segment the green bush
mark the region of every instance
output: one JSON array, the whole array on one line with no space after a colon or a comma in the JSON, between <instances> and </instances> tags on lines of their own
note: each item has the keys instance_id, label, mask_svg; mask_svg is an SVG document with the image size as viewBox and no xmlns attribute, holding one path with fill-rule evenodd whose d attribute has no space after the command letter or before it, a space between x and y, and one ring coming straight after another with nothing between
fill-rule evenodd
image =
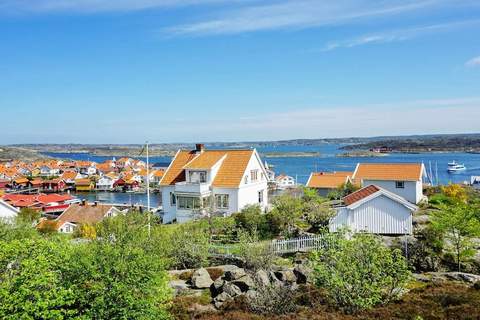
<instances>
[{"instance_id":1,"label":"green bush","mask_svg":"<svg viewBox=\"0 0 480 320\"><path fill-rule=\"evenodd\" d=\"M244 208L238 213L234 214L233 216L237 230L244 231L248 232L251 235L258 234L259 239L268 239L272 237L272 230L266 215L262 213L260 206L256 205L249 205Z\"/></svg>"},{"instance_id":2,"label":"green bush","mask_svg":"<svg viewBox=\"0 0 480 320\"><path fill-rule=\"evenodd\" d=\"M378 239L372 236L362 234L355 237L351 240L346 240L340 235L335 244L313 255L311 261L314 268L314 277L316 285L326 290L327 295L332 304L347 313L353 313L370 308L381 303L386 303L395 298L402 292L410 276L407 263L399 250L391 250L383 245Z\"/></svg>"}]
</instances>

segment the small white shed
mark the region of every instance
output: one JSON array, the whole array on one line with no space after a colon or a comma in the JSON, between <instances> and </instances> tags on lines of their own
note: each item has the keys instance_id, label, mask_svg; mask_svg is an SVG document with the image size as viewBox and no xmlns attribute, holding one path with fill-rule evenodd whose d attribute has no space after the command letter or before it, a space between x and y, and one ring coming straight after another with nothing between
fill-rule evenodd
<instances>
[{"instance_id":1,"label":"small white shed","mask_svg":"<svg viewBox=\"0 0 480 320\"><path fill-rule=\"evenodd\" d=\"M10 220L14 218L18 215L19 211L20 210L14 207L2 200L0 200L0 220Z\"/></svg>"},{"instance_id":2,"label":"small white shed","mask_svg":"<svg viewBox=\"0 0 480 320\"><path fill-rule=\"evenodd\" d=\"M369 185L347 196L343 200L345 205L336 209L337 213L331 220L329 226L330 231L333 232L345 227L354 232L364 232L378 234L389 234L393 235L408 234L412 234L412 215L418 208L417 206L397 195L380 187L373 185Z\"/></svg>"}]
</instances>

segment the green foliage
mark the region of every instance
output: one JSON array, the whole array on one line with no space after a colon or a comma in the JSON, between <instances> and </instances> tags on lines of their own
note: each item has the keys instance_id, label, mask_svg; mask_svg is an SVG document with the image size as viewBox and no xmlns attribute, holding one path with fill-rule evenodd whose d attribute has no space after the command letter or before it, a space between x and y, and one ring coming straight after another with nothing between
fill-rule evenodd
<instances>
[{"instance_id":1,"label":"green foliage","mask_svg":"<svg viewBox=\"0 0 480 320\"><path fill-rule=\"evenodd\" d=\"M267 215L263 214L260 206L256 205L249 205L244 208L240 212L233 215L234 220L236 228L247 232L251 235L258 234L259 239L268 239L272 237L272 232L271 227L267 219Z\"/></svg>"},{"instance_id":2,"label":"green foliage","mask_svg":"<svg viewBox=\"0 0 480 320\"><path fill-rule=\"evenodd\" d=\"M239 237L238 252L240 257L244 262L245 268L253 270L257 270L261 269L266 270L271 270L273 266L276 259L275 254L271 251L269 246L269 242L260 242L258 237L254 231L252 235L248 232L240 232Z\"/></svg>"},{"instance_id":3,"label":"green foliage","mask_svg":"<svg viewBox=\"0 0 480 320\"><path fill-rule=\"evenodd\" d=\"M445 249L454 255L457 266L457 270L460 271L462 262L471 257L475 254L473 239L480 236L480 222L476 216L476 207L459 202L456 205L448 206L443 205L439 211L433 213L431 221L433 229L442 234L445 240Z\"/></svg>"},{"instance_id":4,"label":"green foliage","mask_svg":"<svg viewBox=\"0 0 480 320\"><path fill-rule=\"evenodd\" d=\"M195 268L203 266L206 264L208 257L208 250L210 237L208 231L204 228L199 227L196 223L188 223L176 226L175 230L172 234L170 239L172 248L172 250L169 256L173 267L181 269L190 268Z\"/></svg>"},{"instance_id":5,"label":"green foliage","mask_svg":"<svg viewBox=\"0 0 480 320\"><path fill-rule=\"evenodd\" d=\"M327 196L328 199L333 200L339 200L348 195L360 189L360 186L354 184L349 181L348 181L337 188L329 192Z\"/></svg>"},{"instance_id":6,"label":"green foliage","mask_svg":"<svg viewBox=\"0 0 480 320\"><path fill-rule=\"evenodd\" d=\"M24 238L24 233L10 232L20 227L16 225L6 226L0 224L0 233L13 234L16 237L2 238L0 245L0 319L164 319L169 318L166 310L171 299L171 290L168 285L168 277L165 271L166 261L162 244L164 239L159 237L159 233L152 232L151 238L147 233L145 215L133 213L129 215L106 219L98 225L99 237L95 240L73 243L60 236L50 237L42 237L37 234L28 234L31 238ZM30 224L30 229L35 231Z\"/></svg>"},{"instance_id":7,"label":"green foliage","mask_svg":"<svg viewBox=\"0 0 480 320\"><path fill-rule=\"evenodd\" d=\"M323 198L313 189L305 188L304 191L304 195L302 199L303 203L303 220L310 226L312 230L317 232L323 228L328 226L329 220L334 216L335 212L330 206L327 202L327 199Z\"/></svg>"},{"instance_id":8,"label":"green foliage","mask_svg":"<svg viewBox=\"0 0 480 320\"><path fill-rule=\"evenodd\" d=\"M275 234L282 235L286 237L294 236L296 231L298 230L297 225L301 220L303 213L303 202L301 198L294 197L286 194L274 198L273 203L274 209L266 215L271 225Z\"/></svg>"},{"instance_id":9,"label":"green foliage","mask_svg":"<svg viewBox=\"0 0 480 320\"><path fill-rule=\"evenodd\" d=\"M23 222L30 223L32 223L36 222L40 219L41 215L41 213L37 210L36 210L29 208L22 208L19 213L17 219L18 219Z\"/></svg>"},{"instance_id":10,"label":"green foliage","mask_svg":"<svg viewBox=\"0 0 480 320\"><path fill-rule=\"evenodd\" d=\"M346 240L339 235L335 245L331 245L326 249L314 254L311 261L314 268L314 276L316 285L325 289L328 297L333 304L348 313L354 313L362 310L369 309L378 304L387 302L397 297L406 284L410 276L406 261L399 250L391 250L383 245L378 239L370 235L359 234L351 240Z\"/></svg>"},{"instance_id":11,"label":"green foliage","mask_svg":"<svg viewBox=\"0 0 480 320\"><path fill-rule=\"evenodd\" d=\"M63 269L71 260L70 250L66 243L57 241L50 241L42 239L35 240L18 240L0 243L0 319L63 319L76 316L77 312L74 307L75 301L75 292L64 284Z\"/></svg>"}]
</instances>

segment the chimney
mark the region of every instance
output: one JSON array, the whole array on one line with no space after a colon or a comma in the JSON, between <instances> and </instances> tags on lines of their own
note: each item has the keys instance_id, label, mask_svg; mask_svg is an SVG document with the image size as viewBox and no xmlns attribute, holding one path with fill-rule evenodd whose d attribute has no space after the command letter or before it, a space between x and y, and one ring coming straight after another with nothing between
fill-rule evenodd
<instances>
[{"instance_id":1,"label":"chimney","mask_svg":"<svg viewBox=\"0 0 480 320\"><path fill-rule=\"evenodd\" d=\"M204 151L205 149L205 148L204 144L196 144L195 152L198 153L200 153Z\"/></svg>"},{"instance_id":2,"label":"chimney","mask_svg":"<svg viewBox=\"0 0 480 320\"><path fill-rule=\"evenodd\" d=\"M82 199L81 206L86 206L86 200L84 199Z\"/></svg>"}]
</instances>

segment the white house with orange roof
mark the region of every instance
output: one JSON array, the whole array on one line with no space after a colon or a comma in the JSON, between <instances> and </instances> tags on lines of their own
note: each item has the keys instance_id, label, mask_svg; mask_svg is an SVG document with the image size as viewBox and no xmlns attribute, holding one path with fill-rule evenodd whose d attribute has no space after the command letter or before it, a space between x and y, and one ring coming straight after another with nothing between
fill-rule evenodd
<instances>
[{"instance_id":1,"label":"white house with orange roof","mask_svg":"<svg viewBox=\"0 0 480 320\"><path fill-rule=\"evenodd\" d=\"M331 191L336 189L347 183L352 181L350 177L354 174L351 172L341 171L343 172L315 172L311 173L306 185L309 189L310 188L316 189L319 194L324 197L328 195Z\"/></svg>"},{"instance_id":2,"label":"white house with orange roof","mask_svg":"<svg viewBox=\"0 0 480 320\"><path fill-rule=\"evenodd\" d=\"M239 211L247 205L258 205L265 211L268 201L267 182L267 174L259 155L256 150L205 150L203 145L197 144L194 151L179 150L164 174L160 182L160 191L162 192L163 222L168 223L175 221L181 223L208 214L213 208L213 213L226 216Z\"/></svg>"},{"instance_id":3,"label":"white house with orange roof","mask_svg":"<svg viewBox=\"0 0 480 320\"><path fill-rule=\"evenodd\" d=\"M423 178L425 175L425 166L421 163L359 163L356 168L352 176L352 180L357 184L363 187L371 185L375 185L398 195L416 205L424 199L423 192Z\"/></svg>"}]
</instances>

